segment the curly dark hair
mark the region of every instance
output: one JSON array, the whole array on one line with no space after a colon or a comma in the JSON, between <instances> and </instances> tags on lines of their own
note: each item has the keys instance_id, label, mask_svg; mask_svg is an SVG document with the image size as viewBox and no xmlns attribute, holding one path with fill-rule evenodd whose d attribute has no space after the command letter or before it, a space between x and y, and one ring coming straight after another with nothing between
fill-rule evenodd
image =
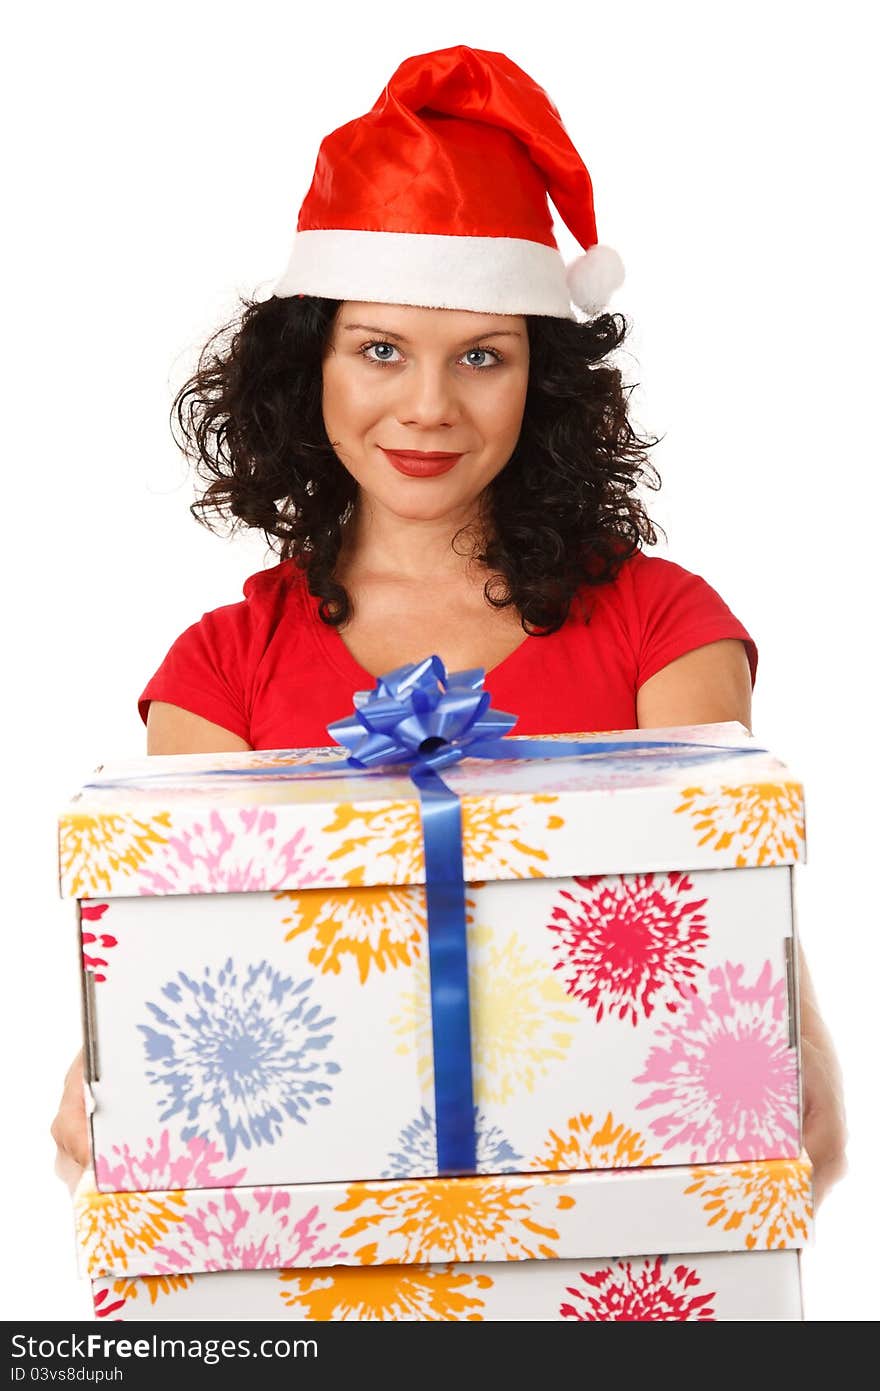
<instances>
[{"instance_id":1,"label":"curly dark hair","mask_svg":"<svg viewBox=\"0 0 880 1391\"><path fill-rule=\"evenodd\" d=\"M526 315L530 352L529 378L521 433L510 459L482 495L479 527L472 534L471 555L489 570L484 595L493 607L515 606L527 634L546 635L563 626L578 588L610 582L633 553L657 540L655 528L634 492L641 478L656 491L661 480L644 452L659 441L640 439L629 421L627 393L619 369L602 362L622 344L630 328L622 314L603 313L587 322ZM346 521L351 515L358 485L336 456L325 431L322 412L322 360L340 301L307 296L258 301L241 296L241 309L202 348L196 370L178 391L171 410L172 434L179 425L179 446L207 485L190 509L198 521L215 531L217 519L225 519L232 529L261 528L273 552L302 566L324 623L341 626L353 611L350 596L334 575Z\"/></svg>"}]
</instances>

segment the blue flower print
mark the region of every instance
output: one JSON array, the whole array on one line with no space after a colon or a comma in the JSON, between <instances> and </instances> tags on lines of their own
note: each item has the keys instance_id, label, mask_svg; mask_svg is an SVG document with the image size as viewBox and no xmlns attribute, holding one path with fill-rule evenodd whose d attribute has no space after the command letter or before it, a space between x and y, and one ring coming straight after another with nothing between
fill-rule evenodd
<instances>
[{"instance_id":1,"label":"blue flower print","mask_svg":"<svg viewBox=\"0 0 880 1391\"><path fill-rule=\"evenodd\" d=\"M206 966L200 980L181 971L162 988L163 1004L145 1003L158 1027L141 1024L147 1060L156 1066L145 1075L162 1092L161 1122L183 1113L190 1125L183 1138L199 1133L207 1136L218 1132L231 1159L238 1146L272 1144L281 1137L286 1118L304 1125L313 1106L330 1105L331 1084L327 1080L341 1069L325 1055L334 1038L329 1028L336 1020L324 1017L321 1006L310 997L311 979L296 982L264 961L238 968L230 957L220 969Z\"/></svg>"},{"instance_id":2,"label":"blue flower print","mask_svg":"<svg viewBox=\"0 0 880 1391\"><path fill-rule=\"evenodd\" d=\"M432 1114L423 1107L415 1120L401 1131L397 1141L399 1149L388 1156L388 1166L382 1173L381 1178L417 1177L437 1174L438 1165L435 1122ZM487 1126L485 1117L475 1108L477 1171L483 1173L517 1172L522 1157L513 1149L497 1126Z\"/></svg>"}]
</instances>

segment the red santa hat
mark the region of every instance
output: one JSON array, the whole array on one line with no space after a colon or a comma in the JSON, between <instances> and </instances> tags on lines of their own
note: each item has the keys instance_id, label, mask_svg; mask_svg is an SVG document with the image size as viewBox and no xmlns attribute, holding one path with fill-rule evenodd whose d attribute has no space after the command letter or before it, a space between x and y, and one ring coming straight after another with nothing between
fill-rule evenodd
<instances>
[{"instance_id":1,"label":"red santa hat","mask_svg":"<svg viewBox=\"0 0 880 1391\"><path fill-rule=\"evenodd\" d=\"M460 45L404 59L370 111L328 134L321 143L312 182L301 207L288 267L270 292L279 297L307 294L339 299L576 319L573 305L589 315L600 311L625 278L621 258L611 247L598 245L591 178L547 93L505 55ZM584 252L566 267L554 237L548 196Z\"/></svg>"}]
</instances>

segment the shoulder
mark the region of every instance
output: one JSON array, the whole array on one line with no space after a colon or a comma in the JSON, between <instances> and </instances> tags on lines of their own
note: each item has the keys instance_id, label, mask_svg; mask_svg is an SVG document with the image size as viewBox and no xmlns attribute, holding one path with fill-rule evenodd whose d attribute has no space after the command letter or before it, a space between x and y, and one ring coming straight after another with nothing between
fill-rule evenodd
<instances>
[{"instance_id":1,"label":"shoulder","mask_svg":"<svg viewBox=\"0 0 880 1391\"><path fill-rule=\"evenodd\" d=\"M251 671L275 633L283 616L305 602L307 591L305 575L293 561L284 561L249 576L243 583L242 599L208 610L182 632L170 649L169 656L172 660L204 665L209 663L230 672L234 670L245 675Z\"/></svg>"},{"instance_id":2,"label":"shoulder","mask_svg":"<svg viewBox=\"0 0 880 1391\"><path fill-rule=\"evenodd\" d=\"M595 587L592 591L599 601L612 605L629 607L642 619L647 618L653 610L667 602L687 600L689 604L708 604L713 607L724 602L720 595L703 576L666 557L647 554L640 549L623 561L614 579Z\"/></svg>"},{"instance_id":3,"label":"shoulder","mask_svg":"<svg viewBox=\"0 0 880 1391\"><path fill-rule=\"evenodd\" d=\"M250 639L268 636L277 624L280 614L290 608L291 604L303 601L307 594L305 575L293 560L286 560L252 574L243 582L241 600L220 606L203 614L197 625L212 633Z\"/></svg>"},{"instance_id":4,"label":"shoulder","mask_svg":"<svg viewBox=\"0 0 880 1391\"><path fill-rule=\"evenodd\" d=\"M670 589L695 580L700 581L701 577L674 561L660 555L649 555L640 549L624 560L612 585L616 585L618 594L631 594L645 595Z\"/></svg>"},{"instance_id":5,"label":"shoulder","mask_svg":"<svg viewBox=\"0 0 880 1391\"><path fill-rule=\"evenodd\" d=\"M586 604L591 618L612 622L631 650L636 664L636 684L640 685L669 662L695 648L727 638L737 638L745 644L753 683L757 667L757 646L751 634L707 578L665 557L648 555L639 550L623 561L615 580L594 587L586 597Z\"/></svg>"},{"instance_id":6,"label":"shoulder","mask_svg":"<svg viewBox=\"0 0 880 1391\"><path fill-rule=\"evenodd\" d=\"M291 593L304 590L306 586L305 574L295 561L288 559L256 572L245 580L242 590L245 602L256 608L271 606L278 597L285 597Z\"/></svg>"},{"instance_id":7,"label":"shoulder","mask_svg":"<svg viewBox=\"0 0 880 1391\"><path fill-rule=\"evenodd\" d=\"M304 614L307 591L304 573L292 562L286 561L253 574L243 583L243 599L207 611L178 636L139 698L139 710L145 722L151 699L179 706L247 740L255 681L285 619L292 614L296 621L299 606ZM286 659L290 660L303 624L295 621L281 630Z\"/></svg>"}]
</instances>

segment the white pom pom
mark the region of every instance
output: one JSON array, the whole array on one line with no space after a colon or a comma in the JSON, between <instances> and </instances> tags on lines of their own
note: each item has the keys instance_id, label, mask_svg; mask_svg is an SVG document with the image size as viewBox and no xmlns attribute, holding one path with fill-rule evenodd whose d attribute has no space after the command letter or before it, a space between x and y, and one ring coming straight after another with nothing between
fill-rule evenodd
<instances>
[{"instance_id":1,"label":"white pom pom","mask_svg":"<svg viewBox=\"0 0 880 1391\"><path fill-rule=\"evenodd\" d=\"M566 280L572 302L587 313L596 313L605 307L613 292L623 284L625 276L623 263L618 253L609 246L595 244L566 267Z\"/></svg>"}]
</instances>

